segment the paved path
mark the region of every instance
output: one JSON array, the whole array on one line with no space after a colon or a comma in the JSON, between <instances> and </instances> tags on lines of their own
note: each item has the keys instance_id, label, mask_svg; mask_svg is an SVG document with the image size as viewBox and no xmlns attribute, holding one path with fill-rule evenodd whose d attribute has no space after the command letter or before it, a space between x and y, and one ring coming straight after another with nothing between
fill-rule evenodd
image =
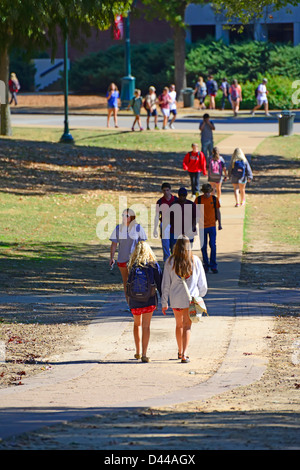
<instances>
[{"instance_id":1,"label":"paved path","mask_svg":"<svg viewBox=\"0 0 300 470\"><path fill-rule=\"evenodd\" d=\"M222 200L223 230L219 232L217 238L219 269L219 275L208 274L209 291L206 300L210 316L204 317L202 323L194 326L189 351L191 362L183 365L176 359L175 324L171 312L165 317L159 312L153 316L149 351L152 362L145 365L133 359L134 349L132 330L133 323L130 314L124 311L125 304L122 294L95 296L78 296L68 295L56 297L16 297L2 296L1 302L60 302L80 304L92 304L99 307L99 316L89 326L78 347L62 356L52 358L52 369L24 381L24 386L0 390L0 437L3 438L46 425L95 414L100 411L128 407L161 406L196 400L204 400L216 394L243 385L249 384L260 378L267 364L264 353L265 339L272 327L274 293L243 291L238 286L241 262L243 231L244 208L235 208L233 195L230 185L224 185ZM220 144L221 153L229 155L239 143L249 154L265 136L246 133L238 138L230 136Z\"/></svg>"}]
</instances>

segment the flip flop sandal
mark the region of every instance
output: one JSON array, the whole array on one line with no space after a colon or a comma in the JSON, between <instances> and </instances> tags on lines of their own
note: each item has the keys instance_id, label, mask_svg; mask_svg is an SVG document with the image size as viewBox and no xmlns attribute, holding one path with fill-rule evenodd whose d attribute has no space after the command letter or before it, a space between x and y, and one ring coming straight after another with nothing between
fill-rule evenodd
<instances>
[{"instance_id":1,"label":"flip flop sandal","mask_svg":"<svg viewBox=\"0 0 300 470\"><path fill-rule=\"evenodd\" d=\"M190 361L189 357L187 356L182 356L181 363L189 363Z\"/></svg>"},{"instance_id":2,"label":"flip flop sandal","mask_svg":"<svg viewBox=\"0 0 300 470\"><path fill-rule=\"evenodd\" d=\"M141 355L139 354L135 354L134 357L136 359L141 359Z\"/></svg>"},{"instance_id":3,"label":"flip flop sandal","mask_svg":"<svg viewBox=\"0 0 300 470\"><path fill-rule=\"evenodd\" d=\"M142 356L141 361L145 363L149 363L150 362L150 358L145 356Z\"/></svg>"}]
</instances>

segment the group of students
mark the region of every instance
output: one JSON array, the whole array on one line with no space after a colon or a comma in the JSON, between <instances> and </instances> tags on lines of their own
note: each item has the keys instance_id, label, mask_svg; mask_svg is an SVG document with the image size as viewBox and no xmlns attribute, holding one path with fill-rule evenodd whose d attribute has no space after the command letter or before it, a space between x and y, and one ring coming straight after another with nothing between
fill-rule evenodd
<instances>
[{"instance_id":1,"label":"group of students","mask_svg":"<svg viewBox=\"0 0 300 470\"><path fill-rule=\"evenodd\" d=\"M161 185L162 197L157 200L153 237L158 238L159 228L163 252L164 268L162 272L155 255L147 241L147 235L141 224L137 223L135 214L130 208L123 211L121 224L117 225L111 236L110 266L113 267L115 254L118 248L117 264L121 272L126 300L133 316L134 322L133 328L136 351L134 357L144 362L150 362L147 353L150 335L150 324L153 313L158 307L158 292L161 299L162 311L165 315L168 307L172 308L176 323L175 335L178 349L178 359L183 363L189 362L188 349L191 332L191 321L189 315L189 299L183 281L185 280L191 296L202 297L206 295L207 289L206 273L211 269L212 273L218 273L216 254L216 229L221 230L220 195L222 179L228 176L233 184L235 197L241 197L244 205L246 182L252 179L252 170L242 150L238 148L234 150L227 173L225 162L217 148L214 148L213 156L207 167L205 157L197 148L197 144L192 144L192 151L185 154L182 167L191 173L198 172L208 176L208 182L203 184L201 190L203 194L196 193L194 201L187 199L187 189L183 187L178 190L178 197L172 194L170 184L166 182ZM197 208L204 207L200 233L202 260L192 252L194 238L199 215ZM175 220L174 212L175 204L181 216ZM210 255L208 255L208 240L210 248ZM192 188L195 180L191 177Z\"/></svg>"},{"instance_id":2,"label":"group of students","mask_svg":"<svg viewBox=\"0 0 300 470\"><path fill-rule=\"evenodd\" d=\"M216 106L215 102L215 98L218 91L220 89L222 93L221 110L225 110L225 103L227 99L235 117L238 115L239 110L242 99L242 88L237 79L232 80L231 84L229 84L226 77L223 78L219 87L213 76L211 74L206 82L205 82L202 76L199 77L194 90L195 97L199 100L199 109L206 109L205 100L208 95L209 99L209 108L214 110ZM262 105L264 108L266 116L270 116L269 112L268 101L267 79L265 77L255 90L255 96L257 103L251 112L252 116Z\"/></svg>"},{"instance_id":3,"label":"group of students","mask_svg":"<svg viewBox=\"0 0 300 470\"><path fill-rule=\"evenodd\" d=\"M140 89L134 89L134 95L128 105L127 110L132 109L134 115L134 119L131 130L135 132L135 126L137 125L140 131L144 130L141 121L141 112L143 108L146 110L147 115L146 122L147 130L150 130L150 118L153 117L154 121L154 128L158 130L158 108L159 106L163 117L163 122L162 129L166 129L168 124L171 129L174 129L174 123L177 113L177 103L176 99L177 95L174 84L171 84L170 87L164 87L162 93L157 97L155 86L150 86L145 98L142 97ZM117 86L113 83L111 83L108 89L106 97L108 110L107 121L107 128L109 126L111 116L113 115L115 127L118 127L117 120L117 115L120 95Z\"/></svg>"}]
</instances>

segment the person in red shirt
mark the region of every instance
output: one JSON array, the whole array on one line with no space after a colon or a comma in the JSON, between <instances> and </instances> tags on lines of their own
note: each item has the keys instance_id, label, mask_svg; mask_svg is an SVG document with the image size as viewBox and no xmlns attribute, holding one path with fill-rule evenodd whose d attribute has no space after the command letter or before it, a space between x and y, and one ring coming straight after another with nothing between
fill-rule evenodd
<instances>
[{"instance_id":1,"label":"person in red shirt","mask_svg":"<svg viewBox=\"0 0 300 470\"><path fill-rule=\"evenodd\" d=\"M184 158L183 163L183 170L188 171L190 176L191 182L192 195L196 196L195 195L200 192L200 173L203 172L203 175L207 175L206 165L206 161L205 156L203 152L199 152L198 144L194 143L192 145L192 151L187 153Z\"/></svg>"},{"instance_id":2,"label":"person in red shirt","mask_svg":"<svg viewBox=\"0 0 300 470\"><path fill-rule=\"evenodd\" d=\"M163 197L158 200L156 204L156 211L154 223L154 229L153 234L154 238L158 238L158 225L160 225L160 234L162 242L163 256L163 260L166 261L171 254L172 246L172 241L170 235L170 207L173 203L177 201L177 197L171 194L171 185L168 183L162 183L161 189L163 193Z\"/></svg>"}]
</instances>

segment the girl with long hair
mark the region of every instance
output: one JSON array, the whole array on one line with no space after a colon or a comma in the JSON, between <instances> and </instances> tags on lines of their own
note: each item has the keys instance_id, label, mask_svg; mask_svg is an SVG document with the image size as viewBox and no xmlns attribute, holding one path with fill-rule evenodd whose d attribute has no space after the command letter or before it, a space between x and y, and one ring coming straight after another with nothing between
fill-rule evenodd
<instances>
[{"instance_id":1,"label":"girl with long hair","mask_svg":"<svg viewBox=\"0 0 300 470\"><path fill-rule=\"evenodd\" d=\"M150 336L150 324L153 313L157 307L158 301L157 290L161 296L161 289L162 273L156 257L148 243L144 241L140 241L136 246L134 251L131 256L128 265L128 270L129 274L128 279L130 281L134 279L136 273L143 280L147 279L143 275L147 269L150 283L157 288L151 292L150 297L146 300L140 301L133 298L128 293L129 306L133 315L134 323L133 332L136 350L135 358L139 359L143 362L150 362L147 352ZM142 281L139 281L139 287L141 288Z\"/></svg>"},{"instance_id":2,"label":"girl with long hair","mask_svg":"<svg viewBox=\"0 0 300 470\"><path fill-rule=\"evenodd\" d=\"M236 148L233 153L230 163L228 171L228 175L230 178L233 185L234 190L235 202L236 202L235 207L241 206L245 205L246 199L246 184L253 179L252 170L248 161L244 153L240 148Z\"/></svg>"},{"instance_id":3,"label":"girl with long hair","mask_svg":"<svg viewBox=\"0 0 300 470\"><path fill-rule=\"evenodd\" d=\"M213 188L213 193L220 201L221 195L221 190L222 182L226 180L227 176L227 172L224 158L220 154L218 147L213 147L212 155L209 161L208 168L208 181Z\"/></svg>"},{"instance_id":4,"label":"girl with long hair","mask_svg":"<svg viewBox=\"0 0 300 470\"><path fill-rule=\"evenodd\" d=\"M205 272L199 257L193 254L189 238L183 235L177 240L172 254L165 264L162 282L162 294L161 299L163 315L168 308L168 298L170 301L170 306L173 310L176 323L175 335L178 348L178 358L183 363L189 362L189 358L187 355L191 332L191 321L189 317L189 300L182 279L184 277L190 292L191 296L205 296L207 291L207 284Z\"/></svg>"}]
</instances>

